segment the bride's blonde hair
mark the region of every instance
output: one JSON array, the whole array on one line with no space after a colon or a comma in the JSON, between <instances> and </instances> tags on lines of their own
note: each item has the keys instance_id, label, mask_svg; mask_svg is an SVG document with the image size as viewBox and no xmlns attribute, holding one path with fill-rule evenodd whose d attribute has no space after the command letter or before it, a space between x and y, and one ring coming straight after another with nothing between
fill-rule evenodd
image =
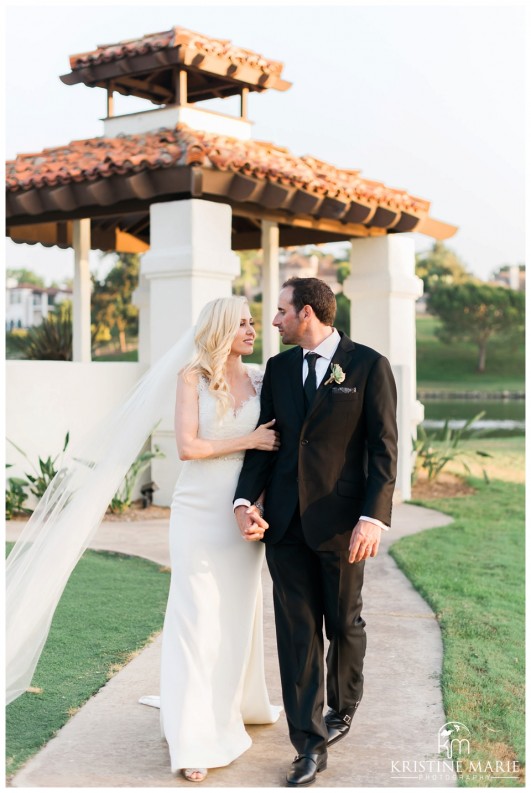
<instances>
[{"instance_id":1,"label":"bride's blonde hair","mask_svg":"<svg viewBox=\"0 0 531 793\"><path fill-rule=\"evenodd\" d=\"M194 375L204 376L209 384L209 390L218 400L218 416L222 416L233 407L233 403L228 384L225 378L224 367L231 349L232 343L240 325L243 305L248 303L245 297L239 296L214 299L206 304L201 311L198 319L194 338L195 352L189 364L185 367L183 374L185 378Z\"/></svg>"}]
</instances>

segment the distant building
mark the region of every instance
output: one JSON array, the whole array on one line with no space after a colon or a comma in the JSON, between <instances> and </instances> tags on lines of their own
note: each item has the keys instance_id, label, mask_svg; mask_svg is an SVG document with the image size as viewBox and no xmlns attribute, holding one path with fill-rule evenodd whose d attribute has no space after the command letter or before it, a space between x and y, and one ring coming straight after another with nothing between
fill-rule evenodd
<instances>
[{"instance_id":1,"label":"distant building","mask_svg":"<svg viewBox=\"0 0 531 793\"><path fill-rule=\"evenodd\" d=\"M279 288L284 282L293 277L305 278L316 277L326 282L335 294L341 292L342 288L337 277L337 268L333 254L326 254L320 256L306 246L298 246L299 247L280 248L278 256L279 262ZM245 295L252 300L262 293L262 282L258 279L251 279L244 287ZM255 263L262 268L262 253L256 250Z\"/></svg>"},{"instance_id":2,"label":"distant building","mask_svg":"<svg viewBox=\"0 0 531 793\"><path fill-rule=\"evenodd\" d=\"M304 247L293 249L284 249L279 252L279 260L280 282L282 283L292 277L317 277L327 283L335 294L342 290L337 278L337 269L334 263L334 257L329 254L320 257L314 253L306 253Z\"/></svg>"},{"instance_id":3,"label":"distant building","mask_svg":"<svg viewBox=\"0 0 531 793\"><path fill-rule=\"evenodd\" d=\"M66 299L70 299L73 291L67 288L41 287L26 283L17 284L13 279L8 279L6 293L6 313L5 318L7 331L16 328L27 328L36 326L42 323L43 318L47 317L49 313L56 306Z\"/></svg>"},{"instance_id":4,"label":"distant building","mask_svg":"<svg viewBox=\"0 0 531 793\"><path fill-rule=\"evenodd\" d=\"M524 267L519 265L513 265L496 272L489 283L500 286L513 289L517 291L525 291L525 286L526 280Z\"/></svg>"},{"instance_id":5,"label":"distant building","mask_svg":"<svg viewBox=\"0 0 531 793\"><path fill-rule=\"evenodd\" d=\"M293 277L299 277L303 278L310 277L316 277L317 275L319 260L317 255L313 254L308 256L303 254L301 249L284 249L279 252L279 264L280 282L282 283Z\"/></svg>"}]
</instances>

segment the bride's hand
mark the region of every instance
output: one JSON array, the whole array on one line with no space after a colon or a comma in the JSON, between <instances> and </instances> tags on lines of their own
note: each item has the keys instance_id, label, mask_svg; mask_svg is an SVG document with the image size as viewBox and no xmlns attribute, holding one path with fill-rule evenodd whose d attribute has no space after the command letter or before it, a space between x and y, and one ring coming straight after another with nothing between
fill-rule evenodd
<instances>
[{"instance_id":1,"label":"bride's hand","mask_svg":"<svg viewBox=\"0 0 531 793\"><path fill-rule=\"evenodd\" d=\"M251 522L250 526L247 527L243 535L243 538L248 541L258 541L262 539L266 530L269 528L269 524L265 521L257 507L253 504L246 510L246 514L248 515Z\"/></svg>"},{"instance_id":2,"label":"bride's hand","mask_svg":"<svg viewBox=\"0 0 531 793\"><path fill-rule=\"evenodd\" d=\"M280 438L279 433L272 428L277 420L274 419L270 421L258 426L250 436L251 442L250 448L267 451L275 451L279 449L280 445Z\"/></svg>"},{"instance_id":3,"label":"bride's hand","mask_svg":"<svg viewBox=\"0 0 531 793\"><path fill-rule=\"evenodd\" d=\"M248 507L242 505L235 508L235 515L240 531L242 538L246 541L258 541L262 539L265 531L269 528L269 524L263 519L255 505Z\"/></svg>"}]
</instances>

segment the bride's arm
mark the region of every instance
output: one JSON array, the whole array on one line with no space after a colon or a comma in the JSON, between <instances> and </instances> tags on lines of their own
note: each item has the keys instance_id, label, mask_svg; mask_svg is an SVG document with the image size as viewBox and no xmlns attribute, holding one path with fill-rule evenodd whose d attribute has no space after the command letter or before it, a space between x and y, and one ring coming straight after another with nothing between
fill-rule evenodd
<instances>
[{"instance_id":1,"label":"bride's arm","mask_svg":"<svg viewBox=\"0 0 531 793\"><path fill-rule=\"evenodd\" d=\"M197 384L197 378L190 378L188 383L180 373L177 384L175 419L175 434L178 452L181 460L189 460L213 458L251 449L260 449L268 451L276 450L279 446L278 439L278 434L271 430L272 422L260 426L251 433L239 437L219 440L202 438L198 437L199 421L199 414Z\"/></svg>"}]
</instances>

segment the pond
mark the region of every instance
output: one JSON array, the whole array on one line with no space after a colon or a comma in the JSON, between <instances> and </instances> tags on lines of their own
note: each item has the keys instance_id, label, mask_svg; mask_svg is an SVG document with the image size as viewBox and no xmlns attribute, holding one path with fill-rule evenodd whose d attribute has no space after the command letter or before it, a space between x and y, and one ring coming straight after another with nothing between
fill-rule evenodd
<instances>
[{"instance_id":1,"label":"pond","mask_svg":"<svg viewBox=\"0 0 531 793\"><path fill-rule=\"evenodd\" d=\"M520 436L525 434L525 400L521 399L457 400L427 400L423 401L425 414L424 427L428 432L442 428L446 420L450 419L450 427L456 429L463 426L466 421L481 412L485 411L483 418L472 425L474 429L485 431L485 436L492 437Z\"/></svg>"}]
</instances>

